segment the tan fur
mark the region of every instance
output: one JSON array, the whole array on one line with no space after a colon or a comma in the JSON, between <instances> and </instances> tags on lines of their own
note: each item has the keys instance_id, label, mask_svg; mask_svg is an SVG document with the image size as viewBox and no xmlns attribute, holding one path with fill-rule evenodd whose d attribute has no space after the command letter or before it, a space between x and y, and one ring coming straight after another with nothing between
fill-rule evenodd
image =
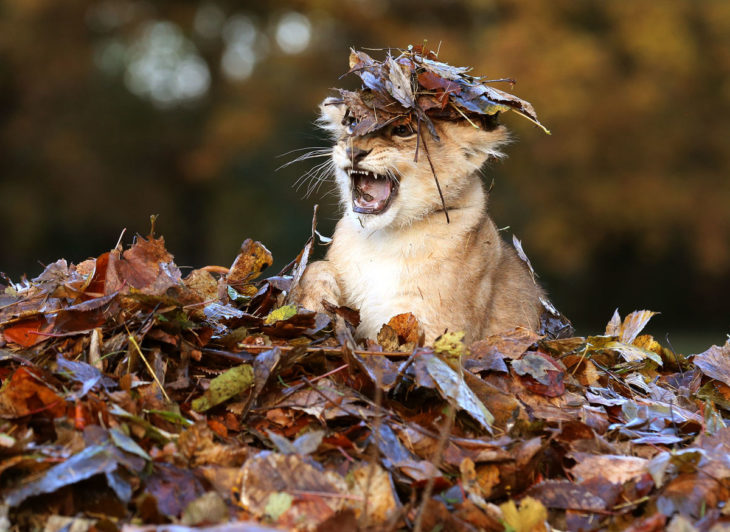
<instances>
[{"instance_id":1,"label":"tan fur","mask_svg":"<svg viewBox=\"0 0 730 532\"><path fill-rule=\"evenodd\" d=\"M498 149L508 138L503 125L492 131L478 130L467 122L435 122L441 141L435 141L424 128L422 132L443 191L451 222L447 224L423 144L415 163L416 136L404 138L391 135L387 127L378 133L360 137L349 136L341 123L345 108L327 99L322 106L322 124L337 140L332 156L344 215L337 225L325 260L310 264L293 294L294 301L311 310L322 310L322 300L359 309L362 320L357 332L360 337L375 338L382 325L395 315L411 311L424 326L427 343L446 331L466 331L466 340L477 340L486 335L520 326L536 329L539 321L541 291L511 247L504 243L487 212L487 196L480 178L479 169L487 159L502 156ZM356 214L352 208L351 182L346 170L352 165L345 152L348 147L372 150L360 163L361 168L382 174L392 170L399 179L399 189L389 208L381 214Z\"/></svg>"}]
</instances>

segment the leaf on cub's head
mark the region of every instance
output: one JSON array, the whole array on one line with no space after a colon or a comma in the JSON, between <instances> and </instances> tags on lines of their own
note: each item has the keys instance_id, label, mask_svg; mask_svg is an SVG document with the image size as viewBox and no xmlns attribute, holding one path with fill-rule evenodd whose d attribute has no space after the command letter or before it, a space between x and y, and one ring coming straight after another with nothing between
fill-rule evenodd
<instances>
[{"instance_id":1,"label":"leaf on cub's head","mask_svg":"<svg viewBox=\"0 0 730 532\"><path fill-rule=\"evenodd\" d=\"M455 67L439 61L436 53L422 46L410 46L405 50L398 50L399 54L395 56L389 49L383 61L378 61L362 51L351 50L348 73L356 74L363 81L363 89L356 91L341 91L343 101L356 121L351 125L350 134L357 136L369 134L391 124L404 124L424 122L431 132L436 133L430 119L451 120L467 120L475 125L481 117L494 115L511 110L530 120L546 132L551 133L539 121L533 107L530 103L502 90L492 87L487 83L506 82L514 84L512 79L491 80L468 74L470 67Z\"/></svg>"}]
</instances>

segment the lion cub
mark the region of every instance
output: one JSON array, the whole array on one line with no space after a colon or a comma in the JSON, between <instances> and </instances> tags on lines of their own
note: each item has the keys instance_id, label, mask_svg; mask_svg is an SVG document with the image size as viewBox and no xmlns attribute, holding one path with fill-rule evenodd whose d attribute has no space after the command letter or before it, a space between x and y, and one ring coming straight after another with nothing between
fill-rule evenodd
<instances>
[{"instance_id":1,"label":"lion cub","mask_svg":"<svg viewBox=\"0 0 730 532\"><path fill-rule=\"evenodd\" d=\"M450 220L448 224L430 165L422 144L416 161L417 132L409 125L386 126L375 133L359 136L350 134L349 114L341 100L327 98L321 106L321 124L337 141L331 154L344 217L337 224L326 259L309 265L294 292L293 299L307 309L323 311L322 301L359 309L361 319L356 335L374 339L381 327L395 315L412 312L424 328L426 341L430 342L446 331L465 331L467 342L518 326L536 329L539 323L541 290L513 249L503 241L487 212L487 195L480 177L480 168L487 159L502 156L499 147L507 141L507 130L495 120L485 121L479 129L465 120L457 121L433 120L441 141L437 141L423 128L421 134L440 184Z\"/></svg>"}]
</instances>

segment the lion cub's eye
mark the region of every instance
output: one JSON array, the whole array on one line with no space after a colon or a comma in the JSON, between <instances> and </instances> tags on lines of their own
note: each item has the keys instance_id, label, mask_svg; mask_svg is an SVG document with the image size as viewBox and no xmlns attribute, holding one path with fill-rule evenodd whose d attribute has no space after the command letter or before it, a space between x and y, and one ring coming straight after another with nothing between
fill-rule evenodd
<instances>
[{"instance_id":1,"label":"lion cub's eye","mask_svg":"<svg viewBox=\"0 0 730 532\"><path fill-rule=\"evenodd\" d=\"M394 127L391 131L391 135L401 137L408 137L416 133L412 126L407 124L402 124L404 125L399 125Z\"/></svg>"}]
</instances>

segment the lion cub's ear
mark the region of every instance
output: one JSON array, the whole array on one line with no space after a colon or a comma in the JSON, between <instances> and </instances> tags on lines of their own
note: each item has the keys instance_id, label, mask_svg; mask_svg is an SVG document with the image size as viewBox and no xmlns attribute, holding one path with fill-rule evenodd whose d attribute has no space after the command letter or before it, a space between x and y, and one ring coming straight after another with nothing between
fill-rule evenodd
<instances>
[{"instance_id":1,"label":"lion cub's ear","mask_svg":"<svg viewBox=\"0 0 730 532\"><path fill-rule=\"evenodd\" d=\"M320 105L320 116L317 121L317 125L328 132L336 138L343 136L346 130L346 125L342 124L346 111L346 107L341 98L327 97Z\"/></svg>"}]
</instances>

